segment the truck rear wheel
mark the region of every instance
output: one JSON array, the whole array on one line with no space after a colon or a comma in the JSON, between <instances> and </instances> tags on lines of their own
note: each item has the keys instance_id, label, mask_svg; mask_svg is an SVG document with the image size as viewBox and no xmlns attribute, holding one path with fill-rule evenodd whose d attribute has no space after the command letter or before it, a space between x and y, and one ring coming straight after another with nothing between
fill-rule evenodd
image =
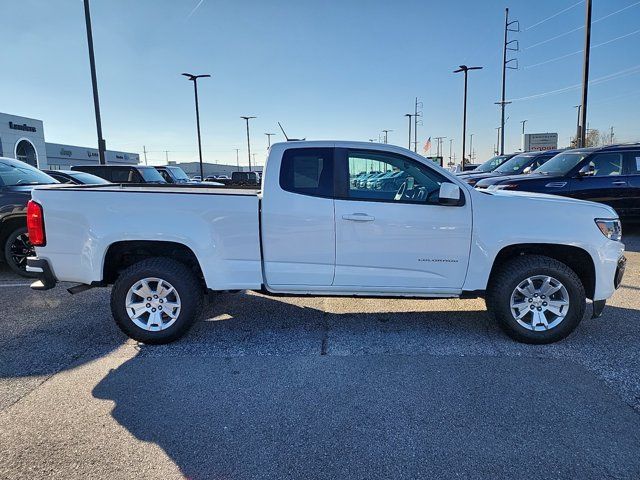
<instances>
[{"instance_id":1,"label":"truck rear wheel","mask_svg":"<svg viewBox=\"0 0 640 480\"><path fill-rule=\"evenodd\" d=\"M560 261L542 255L523 255L508 261L493 274L486 297L487 306L489 313L509 336L520 342L535 344L544 344L556 342L568 336L578 325L583 317L586 304L585 290L579 278L574 271Z\"/></svg>"},{"instance_id":2,"label":"truck rear wheel","mask_svg":"<svg viewBox=\"0 0 640 480\"><path fill-rule=\"evenodd\" d=\"M134 264L121 273L114 285L111 294L111 310L118 327L131 338L147 344L162 344L172 342L185 334L199 315L203 296L203 291L196 276L188 267L177 261L166 258L150 258Z\"/></svg>"}]
</instances>

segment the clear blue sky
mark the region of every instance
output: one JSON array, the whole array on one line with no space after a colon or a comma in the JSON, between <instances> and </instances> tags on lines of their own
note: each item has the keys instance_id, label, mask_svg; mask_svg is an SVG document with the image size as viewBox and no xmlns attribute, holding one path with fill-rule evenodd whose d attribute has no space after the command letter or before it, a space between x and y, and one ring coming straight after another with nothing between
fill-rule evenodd
<instances>
[{"instance_id":1,"label":"clear blue sky","mask_svg":"<svg viewBox=\"0 0 640 480\"><path fill-rule=\"evenodd\" d=\"M204 161L235 162L235 147L240 148L241 162L246 163L245 129L240 115L258 115L252 123L252 144L260 164L264 159L267 132L278 132L274 140L282 140L276 122L281 120L291 137L367 140L378 136L382 129L391 129L389 143L407 145L407 124L404 114L412 110L415 95L424 102L423 125L419 127L419 140L437 136L452 137L458 160L461 152L462 76L451 73L460 64L485 66L483 70L470 73L468 133L474 133L473 144L479 160L491 156L499 123L500 66L504 7L510 7L512 18L520 20L522 32L513 36L520 40L519 71L508 71L507 99L516 99L556 90L560 93L515 102L507 108L507 150L520 147L520 120L527 119L527 132L557 131L563 145L575 130L576 110L572 107L580 102L580 88L564 89L581 83L582 55L578 53L583 47L584 4L575 0L449 1L336 1L92 0L92 15L104 133L108 148L139 152L146 145L151 163L162 163L167 149L171 160L185 161L197 159L192 85L179 74L184 71L213 74L199 83ZM2 2L0 111L43 119L48 141L89 146L96 145L95 129L82 0L23 0ZM593 0L593 16L591 74L589 127L606 130L613 125L619 141L640 140L640 3L635 0ZM535 44L572 30L577 30L541 45ZM568 10L536 26L538 22L563 10ZM568 57L534 66L563 55ZM620 13L602 18L628 6Z\"/></svg>"}]
</instances>

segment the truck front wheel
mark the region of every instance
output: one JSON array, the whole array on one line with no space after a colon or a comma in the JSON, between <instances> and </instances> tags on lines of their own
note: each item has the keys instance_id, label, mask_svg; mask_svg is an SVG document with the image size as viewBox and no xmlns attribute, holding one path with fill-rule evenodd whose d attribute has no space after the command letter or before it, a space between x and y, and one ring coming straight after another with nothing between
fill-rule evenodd
<instances>
[{"instance_id":1,"label":"truck front wheel","mask_svg":"<svg viewBox=\"0 0 640 480\"><path fill-rule=\"evenodd\" d=\"M574 271L560 261L541 255L522 255L504 263L492 276L486 297L487 306L489 313L509 336L520 342L535 344L544 344L556 342L568 336L578 325L583 317L586 304L585 290L579 278Z\"/></svg>"},{"instance_id":2,"label":"truck front wheel","mask_svg":"<svg viewBox=\"0 0 640 480\"><path fill-rule=\"evenodd\" d=\"M199 315L202 302L203 291L195 274L184 264L168 258L149 258L141 261L129 267L120 274L113 287L111 294L111 310L118 327L131 338L147 344L162 344L172 342L185 334Z\"/></svg>"}]
</instances>

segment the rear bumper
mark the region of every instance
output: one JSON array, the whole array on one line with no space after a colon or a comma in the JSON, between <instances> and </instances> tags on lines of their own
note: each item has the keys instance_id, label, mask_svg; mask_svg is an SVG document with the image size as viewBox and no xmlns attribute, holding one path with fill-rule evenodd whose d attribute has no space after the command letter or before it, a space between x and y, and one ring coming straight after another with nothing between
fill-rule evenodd
<instances>
[{"instance_id":1,"label":"rear bumper","mask_svg":"<svg viewBox=\"0 0 640 480\"><path fill-rule=\"evenodd\" d=\"M27 260L27 264L26 271L37 274L37 280L31 284L31 288L35 290L48 290L54 288L57 282L57 281L47 261L43 259L39 259L36 257L29 257Z\"/></svg>"}]
</instances>

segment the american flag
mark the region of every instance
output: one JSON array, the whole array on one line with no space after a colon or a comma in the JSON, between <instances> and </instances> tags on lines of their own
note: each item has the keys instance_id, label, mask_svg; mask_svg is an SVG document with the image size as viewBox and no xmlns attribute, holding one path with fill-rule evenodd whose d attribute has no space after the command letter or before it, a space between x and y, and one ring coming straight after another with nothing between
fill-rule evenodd
<instances>
[{"instance_id":1,"label":"american flag","mask_svg":"<svg viewBox=\"0 0 640 480\"><path fill-rule=\"evenodd\" d=\"M429 137L425 144L423 148L424 152L428 152L431 148L431 137Z\"/></svg>"}]
</instances>

